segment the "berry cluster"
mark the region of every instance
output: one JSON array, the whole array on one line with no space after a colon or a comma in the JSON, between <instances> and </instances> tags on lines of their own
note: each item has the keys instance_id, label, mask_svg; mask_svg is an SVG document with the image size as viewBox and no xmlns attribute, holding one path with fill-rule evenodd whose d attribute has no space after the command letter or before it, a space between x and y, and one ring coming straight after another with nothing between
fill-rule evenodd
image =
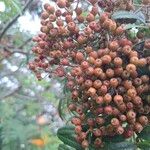
<instances>
[{"instance_id":1,"label":"berry cluster","mask_svg":"<svg viewBox=\"0 0 150 150\"><path fill-rule=\"evenodd\" d=\"M35 60L29 64L29 68L34 71L38 79L41 80L41 74L43 71L48 73L50 77L57 76L67 79L66 87L71 91L71 100L68 108L76 114L71 121L75 126L76 139L81 144L83 148L93 145L98 148L103 146L103 137L121 135L127 138L131 137L135 133L141 132L145 126L149 124L150 120L150 100L147 93L150 92L149 77L148 75L140 73L141 68L150 65L150 57L145 58L142 54L133 49L133 43L127 39L125 30L122 25L118 25L115 21L111 19L111 14L107 12L101 14L99 11L98 0L88 0L91 6L91 10L86 15L79 6L80 1L56 0L57 8L45 3L43 12L41 15L41 33L32 40L38 43L32 49L36 56ZM145 48L150 48L150 42L148 39L145 43ZM88 141L89 137L93 140Z\"/></svg>"}]
</instances>

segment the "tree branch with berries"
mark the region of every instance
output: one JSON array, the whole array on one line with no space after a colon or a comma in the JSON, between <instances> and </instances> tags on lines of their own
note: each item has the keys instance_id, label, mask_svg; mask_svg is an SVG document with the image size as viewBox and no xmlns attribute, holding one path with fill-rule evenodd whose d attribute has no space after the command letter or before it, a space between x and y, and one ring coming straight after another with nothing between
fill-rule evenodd
<instances>
[{"instance_id":1,"label":"tree branch with berries","mask_svg":"<svg viewBox=\"0 0 150 150\"><path fill-rule=\"evenodd\" d=\"M82 9L81 1L67 0L56 0L56 8L49 4L45 4L43 12L41 15L41 33L32 39L37 44L31 49L35 54L35 59L29 63L29 67L35 74L40 81L42 79L41 74L44 72L49 72L50 77L53 78L58 77L64 81L64 96L69 97L67 105L68 109L73 115L69 122L71 126L66 126L58 130L58 137L65 143L60 145L59 149L69 149L69 146L78 149L94 150L99 149L107 149L111 150L118 149L134 149L141 148L147 142L145 138L147 134L150 135L150 82L150 56L145 56L143 51L150 48L150 39L148 39L146 34L141 34L144 29L139 28L137 34L133 36L129 36L133 32L128 29L126 29L124 24L132 24L139 25L143 24L133 11L135 9L132 1L119 1L107 0L105 4L102 0L86 0L90 7L86 13ZM123 10L117 16L113 17L118 10ZM150 2L146 3L143 1L144 5L149 4ZM143 41L139 46L136 45ZM123 13L125 15L119 15Z\"/></svg>"}]
</instances>

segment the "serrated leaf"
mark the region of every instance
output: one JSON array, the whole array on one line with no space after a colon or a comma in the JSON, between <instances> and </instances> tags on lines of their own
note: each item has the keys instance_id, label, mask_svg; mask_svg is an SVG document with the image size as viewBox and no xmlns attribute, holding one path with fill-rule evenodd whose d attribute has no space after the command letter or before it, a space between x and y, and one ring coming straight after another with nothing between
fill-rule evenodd
<instances>
[{"instance_id":1,"label":"serrated leaf","mask_svg":"<svg viewBox=\"0 0 150 150\"><path fill-rule=\"evenodd\" d=\"M83 150L83 149L78 142L76 142L74 131L74 127L72 126L66 126L61 128L57 131L57 135L58 137L64 144L69 145L69 146L74 148L78 150Z\"/></svg>"},{"instance_id":2,"label":"serrated leaf","mask_svg":"<svg viewBox=\"0 0 150 150\"><path fill-rule=\"evenodd\" d=\"M137 21L138 20L143 23L145 24L145 20L141 17L141 12L140 14L138 13L135 14L134 12L124 11L116 11L118 12L114 12L112 16L112 17L114 20L118 20L123 19L125 21L126 21L128 20L130 23L129 19L130 21L131 19L132 23Z\"/></svg>"},{"instance_id":3,"label":"serrated leaf","mask_svg":"<svg viewBox=\"0 0 150 150\"><path fill-rule=\"evenodd\" d=\"M106 144L106 147L105 145L104 150L137 150L137 148L135 144L127 141L123 141L125 142L114 143Z\"/></svg>"}]
</instances>

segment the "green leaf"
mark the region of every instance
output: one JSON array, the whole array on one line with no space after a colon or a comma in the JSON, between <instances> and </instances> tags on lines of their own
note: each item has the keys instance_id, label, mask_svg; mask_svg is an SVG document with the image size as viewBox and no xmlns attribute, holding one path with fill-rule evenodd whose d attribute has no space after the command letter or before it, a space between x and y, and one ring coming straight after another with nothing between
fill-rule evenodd
<instances>
[{"instance_id":1,"label":"green leaf","mask_svg":"<svg viewBox=\"0 0 150 150\"><path fill-rule=\"evenodd\" d=\"M61 119L64 120L63 114L62 110L63 112L62 108L63 102L64 99L60 99L59 101L58 108L58 113Z\"/></svg>"},{"instance_id":2,"label":"green leaf","mask_svg":"<svg viewBox=\"0 0 150 150\"><path fill-rule=\"evenodd\" d=\"M123 142L125 140L123 136L122 135L118 135L113 137L108 137L108 136L103 138L103 141L107 143L111 143L109 142L114 143Z\"/></svg>"},{"instance_id":3,"label":"green leaf","mask_svg":"<svg viewBox=\"0 0 150 150\"><path fill-rule=\"evenodd\" d=\"M149 140L150 142L150 126L148 126L144 128L142 132L138 134L138 138L141 138L145 140Z\"/></svg>"},{"instance_id":4,"label":"green leaf","mask_svg":"<svg viewBox=\"0 0 150 150\"><path fill-rule=\"evenodd\" d=\"M132 1L136 4L141 4L143 2L140 0L134 0Z\"/></svg>"},{"instance_id":5,"label":"green leaf","mask_svg":"<svg viewBox=\"0 0 150 150\"><path fill-rule=\"evenodd\" d=\"M83 149L77 141L76 143L76 140L74 136L68 135L59 135L61 134L57 135L60 140L65 144L70 146L78 150L83 150Z\"/></svg>"},{"instance_id":6,"label":"green leaf","mask_svg":"<svg viewBox=\"0 0 150 150\"><path fill-rule=\"evenodd\" d=\"M11 1L13 5L20 14L22 14L20 5L17 0L13 0Z\"/></svg>"},{"instance_id":7,"label":"green leaf","mask_svg":"<svg viewBox=\"0 0 150 150\"><path fill-rule=\"evenodd\" d=\"M67 134L74 135L75 134L74 130L74 126L71 126L67 125L69 126L65 126L63 127L58 129L57 134L62 134L60 135Z\"/></svg>"},{"instance_id":8,"label":"green leaf","mask_svg":"<svg viewBox=\"0 0 150 150\"><path fill-rule=\"evenodd\" d=\"M64 144L59 144L58 150L71 150L69 147Z\"/></svg>"},{"instance_id":9,"label":"green leaf","mask_svg":"<svg viewBox=\"0 0 150 150\"><path fill-rule=\"evenodd\" d=\"M147 29L150 27L141 25L132 24L128 24L124 26L125 31L126 30L134 28Z\"/></svg>"},{"instance_id":10,"label":"green leaf","mask_svg":"<svg viewBox=\"0 0 150 150\"><path fill-rule=\"evenodd\" d=\"M143 141L137 144L140 149L145 150L149 150L150 146L150 141Z\"/></svg>"},{"instance_id":11,"label":"green leaf","mask_svg":"<svg viewBox=\"0 0 150 150\"><path fill-rule=\"evenodd\" d=\"M116 143L105 144L104 150L137 150L137 148L135 144L127 141L122 142Z\"/></svg>"},{"instance_id":12,"label":"green leaf","mask_svg":"<svg viewBox=\"0 0 150 150\"><path fill-rule=\"evenodd\" d=\"M61 128L57 131L57 135L60 140L65 144L70 146L78 150L83 150L83 149L78 142L76 142L74 130L74 127L72 126L66 126Z\"/></svg>"},{"instance_id":13,"label":"green leaf","mask_svg":"<svg viewBox=\"0 0 150 150\"><path fill-rule=\"evenodd\" d=\"M124 11L116 11L118 12L114 12L112 16L113 19L116 20L122 20L123 19L125 23L129 22L130 23L131 22L132 23L137 21L138 20L143 23L145 24L145 20L139 15L137 14L139 13L135 14L134 12Z\"/></svg>"}]
</instances>

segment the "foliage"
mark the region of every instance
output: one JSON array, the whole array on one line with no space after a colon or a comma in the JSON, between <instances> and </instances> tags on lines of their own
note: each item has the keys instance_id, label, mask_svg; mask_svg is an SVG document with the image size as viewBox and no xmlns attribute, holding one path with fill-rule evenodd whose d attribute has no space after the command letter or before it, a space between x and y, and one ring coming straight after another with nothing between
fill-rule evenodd
<instances>
[{"instance_id":1,"label":"foliage","mask_svg":"<svg viewBox=\"0 0 150 150\"><path fill-rule=\"evenodd\" d=\"M3 1L5 5L5 11L0 13L0 20L4 22L7 22L8 21L18 13L21 13L21 7L22 9L21 1L17 0L3 0Z\"/></svg>"}]
</instances>

